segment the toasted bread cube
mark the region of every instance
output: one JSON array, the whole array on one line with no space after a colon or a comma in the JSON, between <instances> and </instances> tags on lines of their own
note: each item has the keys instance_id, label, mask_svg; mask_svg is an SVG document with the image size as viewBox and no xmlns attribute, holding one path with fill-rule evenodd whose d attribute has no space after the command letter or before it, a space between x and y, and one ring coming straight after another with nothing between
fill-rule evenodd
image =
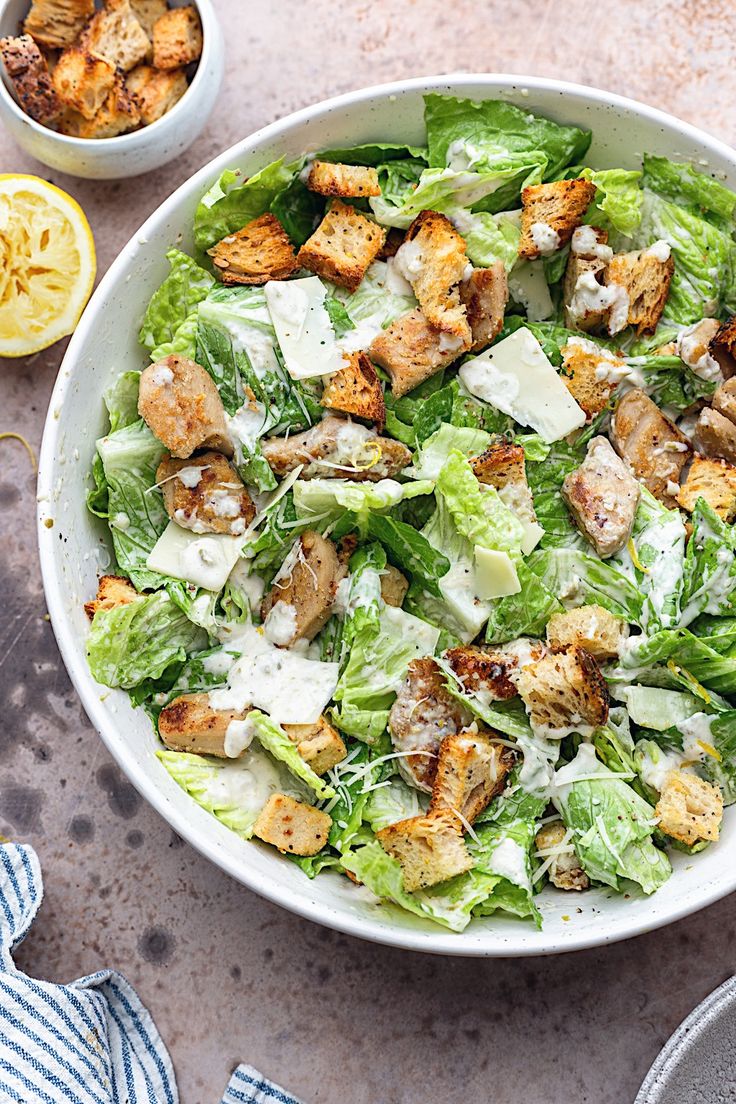
<instances>
[{"instance_id":1,"label":"toasted bread cube","mask_svg":"<svg viewBox=\"0 0 736 1104\"><path fill-rule=\"evenodd\" d=\"M468 264L465 242L446 216L435 211L425 210L418 215L407 230L404 242L396 255L396 264L411 286L427 321L439 330L455 336L469 347L473 340L465 307L460 298L460 284Z\"/></svg>"},{"instance_id":2,"label":"toasted bread cube","mask_svg":"<svg viewBox=\"0 0 736 1104\"><path fill-rule=\"evenodd\" d=\"M397 608L401 608L409 586L408 581L401 571L394 566L389 564L381 573L380 587L381 597L385 604Z\"/></svg>"},{"instance_id":3,"label":"toasted bread cube","mask_svg":"<svg viewBox=\"0 0 736 1104\"><path fill-rule=\"evenodd\" d=\"M96 598L89 602L85 603L84 608L88 617L92 619L98 610L108 610L117 606L129 604L139 597L138 593L127 578L113 575L102 575L99 580Z\"/></svg>"},{"instance_id":4,"label":"toasted bread cube","mask_svg":"<svg viewBox=\"0 0 736 1104\"><path fill-rule=\"evenodd\" d=\"M705 458L697 455L693 460L684 483L680 488L677 500L681 508L689 512L693 511L699 498L703 498L716 513L727 522L732 522L736 516L736 466L730 465L725 460Z\"/></svg>"},{"instance_id":5,"label":"toasted bread cube","mask_svg":"<svg viewBox=\"0 0 736 1104\"><path fill-rule=\"evenodd\" d=\"M570 646L564 651L547 654L537 661L523 667L517 681L518 691L525 704L532 725L536 728L548 730L553 737L604 725L608 718L609 696L606 682L592 656L580 646Z\"/></svg>"},{"instance_id":6,"label":"toasted bread cube","mask_svg":"<svg viewBox=\"0 0 736 1104\"><path fill-rule=\"evenodd\" d=\"M55 90L45 57L32 37L28 34L18 37L8 37L0 39L0 54L21 107L30 118L45 125L53 124L61 113L62 107Z\"/></svg>"},{"instance_id":7,"label":"toasted bread cube","mask_svg":"<svg viewBox=\"0 0 736 1104\"><path fill-rule=\"evenodd\" d=\"M606 272L606 282L608 286L615 284L625 289L629 300L627 324L635 326L638 336L654 333L665 306L674 269L674 259L670 256L665 260L661 260L657 252L649 249L613 255Z\"/></svg>"},{"instance_id":8,"label":"toasted bread cube","mask_svg":"<svg viewBox=\"0 0 736 1104\"><path fill-rule=\"evenodd\" d=\"M64 48L73 44L79 36L88 20L94 15L95 8L94 0L34 0L24 23L24 31L46 48Z\"/></svg>"},{"instance_id":9,"label":"toasted bread cube","mask_svg":"<svg viewBox=\"0 0 736 1104\"><path fill-rule=\"evenodd\" d=\"M143 28L150 41L153 37L153 29L154 25L159 18L166 13L168 9L166 0L130 0L132 9L136 18Z\"/></svg>"},{"instance_id":10,"label":"toasted bread cube","mask_svg":"<svg viewBox=\"0 0 736 1104\"><path fill-rule=\"evenodd\" d=\"M84 32L79 44L91 52L106 59L115 66L126 72L141 62L149 56L151 47L149 38L135 16L130 4L130 0L107 0L106 5L96 13Z\"/></svg>"},{"instance_id":11,"label":"toasted bread cube","mask_svg":"<svg viewBox=\"0 0 736 1104\"><path fill-rule=\"evenodd\" d=\"M343 367L329 379L325 386L320 400L321 406L375 422L380 429L385 422L386 412L384 396L380 381L370 360L364 352L353 352Z\"/></svg>"},{"instance_id":12,"label":"toasted bread cube","mask_svg":"<svg viewBox=\"0 0 736 1104\"><path fill-rule=\"evenodd\" d=\"M655 814L659 819L659 829L667 835L688 845L692 845L702 841L717 841L723 813L723 797L719 787L701 779L691 771L675 770L667 775L659 800L655 808Z\"/></svg>"},{"instance_id":13,"label":"toasted bread cube","mask_svg":"<svg viewBox=\"0 0 736 1104\"><path fill-rule=\"evenodd\" d=\"M468 726L472 721L472 714L446 688L446 677L434 659L426 657L411 662L390 712L388 725L394 749L402 754L396 761L400 773L409 785L427 793L431 792L436 773L438 752L443 738Z\"/></svg>"},{"instance_id":14,"label":"toasted bread cube","mask_svg":"<svg viewBox=\"0 0 736 1104\"><path fill-rule=\"evenodd\" d=\"M377 196L381 194L377 170L371 167L357 166L316 160L312 163L306 182L307 188L315 193L332 197L360 197Z\"/></svg>"},{"instance_id":15,"label":"toasted bread cube","mask_svg":"<svg viewBox=\"0 0 736 1104\"><path fill-rule=\"evenodd\" d=\"M189 358L174 353L146 368L141 374L139 390L138 411L151 430L175 458L187 458L197 449L212 449L229 457L233 455L233 446L227 428L222 401L212 378L205 369Z\"/></svg>"},{"instance_id":16,"label":"toasted bread cube","mask_svg":"<svg viewBox=\"0 0 736 1104\"><path fill-rule=\"evenodd\" d=\"M165 69L173 69L185 66L199 59L202 53L203 43L202 25L196 7L190 6L174 8L164 13L155 23L153 29L153 63L156 68Z\"/></svg>"},{"instance_id":17,"label":"toasted bread cube","mask_svg":"<svg viewBox=\"0 0 736 1104\"><path fill-rule=\"evenodd\" d=\"M310 238L300 248L297 259L299 265L353 292L360 284L368 268L383 247L386 231L354 208L337 199L331 204L322 221Z\"/></svg>"},{"instance_id":18,"label":"toasted bread cube","mask_svg":"<svg viewBox=\"0 0 736 1104\"><path fill-rule=\"evenodd\" d=\"M471 825L493 798L503 790L507 774L513 764L514 756L508 749L490 739L489 734L475 732L471 729L445 737L440 746L437 768L430 805L430 812L446 808L460 815Z\"/></svg>"},{"instance_id":19,"label":"toasted bread cube","mask_svg":"<svg viewBox=\"0 0 736 1104\"><path fill-rule=\"evenodd\" d=\"M347 754L347 749L339 733L322 714L317 722L311 724L295 725L283 725L284 730L292 742L296 744L298 753L317 775L322 775L343 760Z\"/></svg>"},{"instance_id":20,"label":"toasted bread cube","mask_svg":"<svg viewBox=\"0 0 736 1104\"><path fill-rule=\"evenodd\" d=\"M474 861L466 848L462 834L462 823L455 814L446 809L438 809L424 815L402 820L377 832L376 836L384 850L398 861L401 867L404 888L408 892L438 884L471 869Z\"/></svg>"},{"instance_id":21,"label":"toasted bread cube","mask_svg":"<svg viewBox=\"0 0 736 1104\"><path fill-rule=\"evenodd\" d=\"M156 474L156 483L160 486L167 514L179 525L196 533L223 533L237 536L243 533L256 514L255 506L239 475L222 454L213 450L197 455L196 461L165 456L159 464Z\"/></svg>"},{"instance_id":22,"label":"toasted bread cube","mask_svg":"<svg viewBox=\"0 0 736 1104\"><path fill-rule=\"evenodd\" d=\"M87 119L73 108L67 108L60 118L58 130L70 136L99 139L114 137L137 127L141 121L138 107L126 89L121 73L117 72L113 86L104 103L92 119Z\"/></svg>"},{"instance_id":23,"label":"toasted bread cube","mask_svg":"<svg viewBox=\"0 0 736 1104\"><path fill-rule=\"evenodd\" d=\"M508 285L505 267L501 260L486 268L475 268L468 279L464 279L460 286L460 299L466 309L467 319L471 329L472 339L470 351L477 352L489 346L502 329L505 311L508 300Z\"/></svg>"},{"instance_id":24,"label":"toasted bread cube","mask_svg":"<svg viewBox=\"0 0 736 1104\"><path fill-rule=\"evenodd\" d=\"M564 650L570 646L579 646L583 648L597 660L613 659L618 656L623 643L628 636L628 625L621 619L616 617L600 605L593 604L583 606L552 616L547 624L546 633L548 643L553 650Z\"/></svg>"},{"instance_id":25,"label":"toasted bread cube","mask_svg":"<svg viewBox=\"0 0 736 1104\"><path fill-rule=\"evenodd\" d=\"M103 58L92 54L87 50L77 47L70 47L61 54L53 74L53 84L59 98L63 103L73 108L88 120L92 120L105 103L115 83L116 77L116 67Z\"/></svg>"},{"instance_id":26,"label":"toasted bread cube","mask_svg":"<svg viewBox=\"0 0 736 1104\"><path fill-rule=\"evenodd\" d=\"M591 305L590 296L586 296L581 300L578 294L581 280L602 285L607 264L614 254L608 244L608 231L593 227L581 226L572 235L571 248L566 267L563 288L564 321L567 328L589 332L601 328L608 319L609 308L603 306L597 307Z\"/></svg>"},{"instance_id":27,"label":"toasted bread cube","mask_svg":"<svg viewBox=\"0 0 736 1104\"><path fill-rule=\"evenodd\" d=\"M126 88L133 97L140 111L142 125L149 125L163 116L177 103L189 88L184 69L162 71L147 65L139 65L129 72L126 78Z\"/></svg>"},{"instance_id":28,"label":"toasted bread cube","mask_svg":"<svg viewBox=\"0 0 736 1104\"><path fill-rule=\"evenodd\" d=\"M577 226L581 224L584 214L595 196L596 186L590 182L579 178L529 186L522 190L521 237L519 247L519 257L533 259L553 252L568 242Z\"/></svg>"},{"instance_id":29,"label":"toasted bread cube","mask_svg":"<svg viewBox=\"0 0 736 1104\"><path fill-rule=\"evenodd\" d=\"M251 221L238 231L225 237L212 248L208 252L220 277L225 284L261 285L273 280L284 280L295 272L299 266L290 240L280 221L272 214L266 213Z\"/></svg>"},{"instance_id":30,"label":"toasted bread cube","mask_svg":"<svg viewBox=\"0 0 736 1104\"><path fill-rule=\"evenodd\" d=\"M326 845L332 823L331 817L322 811L282 794L273 794L262 809L254 826L253 835L278 848L281 852L304 856L316 855Z\"/></svg>"},{"instance_id":31,"label":"toasted bread cube","mask_svg":"<svg viewBox=\"0 0 736 1104\"><path fill-rule=\"evenodd\" d=\"M610 436L617 451L652 494L670 508L674 507L681 471L692 454L691 442L659 409L644 391L635 388L625 394L619 402L612 418Z\"/></svg>"},{"instance_id":32,"label":"toasted bread cube","mask_svg":"<svg viewBox=\"0 0 736 1104\"><path fill-rule=\"evenodd\" d=\"M208 692L180 695L163 708L158 719L159 734L164 744L171 750L228 759L236 757L228 746L228 731L231 725L235 728L241 728L249 710L215 710L211 704ZM238 737L236 750L241 755L252 739L252 733L245 741Z\"/></svg>"},{"instance_id":33,"label":"toasted bread cube","mask_svg":"<svg viewBox=\"0 0 736 1104\"><path fill-rule=\"evenodd\" d=\"M482 453L470 459L470 464L475 475L479 482L492 486L499 490L510 484L526 483L525 457L523 447L509 443L492 445Z\"/></svg>"},{"instance_id":34,"label":"toasted bread cube","mask_svg":"<svg viewBox=\"0 0 736 1104\"><path fill-rule=\"evenodd\" d=\"M700 412L693 434L693 443L698 451L708 456L721 458L736 465L736 424L718 410L707 407Z\"/></svg>"},{"instance_id":35,"label":"toasted bread cube","mask_svg":"<svg viewBox=\"0 0 736 1104\"><path fill-rule=\"evenodd\" d=\"M579 467L566 475L560 492L577 526L602 558L610 557L622 549L630 537L640 497L640 486L625 463L616 455L607 438L600 436L589 441L585 459Z\"/></svg>"},{"instance_id":36,"label":"toasted bread cube","mask_svg":"<svg viewBox=\"0 0 736 1104\"><path fill-rule=\"evenodd\" d=\"M736 424L736 379L730 378L716 389L711 401L713 409L735 424Z\"/></svg>"},{"instance_id":37,"label":"toasted bread cube","mask_svg":"<svg viewBox=\"0 0 736 1104\"><path fill-rule=\"evenodd\" d=\"M709 345L709 351L719 364L725 379L729 379L736 374L736 316L733 316L719 328Z\"/></svg>"},{"instance_id":38,"label":"toasted bread cube","mask_svg":"<svg viewBox=\"0 0 736 1104\"><path fill-rule=\"evenodd\" d=\"M589 880L580 862L571 839L564 843L567 833L564 823L560 820L555 820L543 826L536 836L537 856L544 861L553 858L547 872L551 884L557 888L570 891L582 891L589 887Z\"/></svg>"},{"instance_id":39,"label":"toasted bread cube","mask_svg":"<svg viewBox=\"0 0 736 1104\"><path fill-rule=\"evenodd\" d=\"M335 545L315 531L307 530L298 539L274 579L274 585L261 604L261 612L266 636L279 646L289 646L299 639L310 640L323 628L330 616L339 583L346 571L339 561Z\"/></svg>"},{"instance_id":40,"label":"toasted bread cube","mask_svg":"<svg viewBox=\"0 0 736 1104\"><path fill-rule=\"evenodd\" d=\"M617 385L616 371L624 372L626 367L625 362L585 339L573 339L562 348L563 366L560 375L567 388L580 407L584 410L588 424L606 407L613 391Z\"/></svg>"},{"instance_id":41,"label":"toasted bread cube","mask_svg":"<svg viewBox=\"0 0 736 1104\"><path fill-rule=\"evenodd\" d=\"M451 364L470 347L470 341L448 336L430 325L420 309L416 309L393 322L374 339L368 351L370 358L387 372L391 378L393 395L398 398L404 395L435 374Z\"/></svg>"}]
</instances>

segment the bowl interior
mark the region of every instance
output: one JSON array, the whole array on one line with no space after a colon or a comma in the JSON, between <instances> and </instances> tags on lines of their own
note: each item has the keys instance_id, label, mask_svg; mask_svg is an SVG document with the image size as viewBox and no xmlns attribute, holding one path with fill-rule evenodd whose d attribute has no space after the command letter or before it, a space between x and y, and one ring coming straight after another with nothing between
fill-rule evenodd
<instances>
[{"instance_id":1,"label":"bowl interior","mask_svg":"<svg viewBox=\"0 0 736 1104\"><path fill-rule=\"evenodd\" d=\"M694 911L736 887L736 822L727 814L721 842L696 858L674 855L675 875L650 899L632 893L628 899L599 889L574 898L552 890L542 893L543 930L501 915L474 921L463 934L453 934L387 905L379 905L345 878L329 872L310 882L299 869L263 845L242 841L186 796L155 758L156 740L146 714L132 708L125 693L98 686L90 676L83 651L88 624L81 605L95 592L97 575L109 562L106 535L85 508L85 494L96 438L106 430L101 393L124 369L141 369L147 362L136 336L147 301L168 270L164 252L176 241L191 247L191 221L198 197L226 166L240 168L247 176L278 156L372 140L420 142L423 137L422 92L430 89L475 98L502 97L559 121L592 127L594 136L588 160L596 167L638 167L643 150L693 162L736 187L736 153L695 129L645 107L594 90L533 78L465 76L416 80L351 94L292 116L242 141L211 163L173 194L132 238L101 283L70 344L51 401L43 443L39 481L39 543L48 606L64 660L89 715L111 751L134 784L182 836L241 882L289 909L349 933L392 944L440 953L484 955L542 954L594 945L627 937Z\"/></svg>"}]
</instances>

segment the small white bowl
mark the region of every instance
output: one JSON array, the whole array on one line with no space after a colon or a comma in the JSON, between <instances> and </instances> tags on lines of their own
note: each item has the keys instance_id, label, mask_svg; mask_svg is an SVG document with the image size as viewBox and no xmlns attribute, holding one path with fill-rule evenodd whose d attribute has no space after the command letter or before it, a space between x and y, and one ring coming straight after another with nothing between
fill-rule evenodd
<instances>
[{"instance_id":1,"label":"small white bowl","mask_svg":"<svg viewBox=\"0 0 736 1104\"><path fill-rule=\"evenodd\" d=\"M203 51L194 76L186 93L161 119L136 131L107 139L88 139L65 136L31 119L17 103L4 68L0 62L0 118L22 149L50 168L75 176L91 179L112 179L136 176L156 169L179 155L188 148L201 131L213 108L220 88L224 67L224 46L222 33L211 0L173 0L173 7L191 3L199 10L203 31ZM0 37L17 34L30 6L30 0L0 0Z\"/></svg>"}]
</instances>

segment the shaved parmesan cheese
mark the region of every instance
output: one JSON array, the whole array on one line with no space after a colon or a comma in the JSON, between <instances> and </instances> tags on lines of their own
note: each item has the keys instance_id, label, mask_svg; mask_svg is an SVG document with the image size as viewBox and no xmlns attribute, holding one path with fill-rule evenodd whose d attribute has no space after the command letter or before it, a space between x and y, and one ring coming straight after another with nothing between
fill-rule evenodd
<instances>
[{"instance_id":1,"label":"shaved parmesan cheese","mask_svg":"<svg viewBox=\"0 0 736 1104\"><path fill-rule=\"evenodd\" d=\"M146 561L148 568L161 574L180 579L210 591L217 592L221 590L239 557L243 544L243 537L224 534L198 534L183 528L171 521L152 549Z\"/></svg>"},{"instance_id":2,"label":"shaved parmesan cheese","mask_svg":"<svg viewBox=\"0 0 736 1104\"><path fill-rule=\"evenodd\" d=\"M514 563L506 552L489 549L476 544L475 549L475 569L476 591L480 598L486 600L498 598L521 592L521 586Z\"/></svg>"},{"instance_id":3,"label":"shaved parmesan cheese","mask_svg":"<svg viewBox=\"0 0 736 1104\"><path fill-rule=\"evenodd\" d=\"M324 304L326 291L318 276L303 279L287 281L270 281L264 286L265 296L287 370L292 379L298 380L335 373L343 366L343 355L337 344L333 327Z\"/></svg>"}]
</instances>

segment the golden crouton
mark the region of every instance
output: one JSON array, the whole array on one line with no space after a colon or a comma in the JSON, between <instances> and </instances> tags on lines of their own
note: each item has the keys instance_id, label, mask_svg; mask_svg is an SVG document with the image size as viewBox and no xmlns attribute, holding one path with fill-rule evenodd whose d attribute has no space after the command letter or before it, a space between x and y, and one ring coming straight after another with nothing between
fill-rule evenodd
<instances>
[{"instance_id":1,"label":"golden crouton","mask_svg":"<svg viewBox=\"0 0 736 1104\"><path fill-rule=\"evenodd\" d=\"M197 456L195 460L177 459L167 456L162 459L156 473L156 481L162 492L165 507L169 517L179 525L196 533L222 533L234 535L241 535L256 514L255 506L239 475L221 453L209 451Z\"/></svg>"},{"instance_id":2,"label":"golden crouton","mask_svg":"<svg viewBox=\"0 0 736 1104\"><path fill-rule=\"evenodd\" d=\"M95 11L95 0L34 0L24 23L24 31L32 36L36 41L47 48L64 48L73 44Z\"/></svg>"},{"instance_id":3,"label":"golden crouton","mask_svg":"<svg viewBox=\"0 0 736 1104\"><path fill-rule=\"evenodd\" d=\"M465 308L472 335L470 351L477 352L488 347L502 329L505 311L508 300L508 286L505 266L501 260L486 268L475 268L469 277L460 284L460 299Z\"/></svg>"},{"instance_id":4,"label":"golden crouton","mask_svg":"<svg viewBox=\"0 0 736 1104\"><path fill-rule=\"evenodd\" d=\"M595 728L605 724L608 718L609 696L606 682L592 656L581 647L571 646L564 651L547 654L537 661L523 667L517 681L518 691L527 709L532 725L559 734Z\"/></svg>"},{"instance_id":5,"label":"golden crouton","mask_svg":"<svg viewBox=\"0 0 736 1104\"><path fill-rule=\"evenodd\" d=\"M272 280L284 280L295 272L299 267L293 247L287 234L279 220L272 214L266 212L236 232L225 237L212 248L208 252L220 277L225 284L237 284L260 285Z\"/></svg>"},{"instance_id":6,"label":"golden crouton","mask_svg":"<svg viewBox=\"0 0 736 1104\"><path fill-rule=\"evenodd\" d=\"M59 99L89 120L93 119L105 103L115 83L116 75L116 67L102 57L93 55L87 50L77 47L70 47L61 54L53 74L53 84Z\"/></svg>"},{"instance_id":7,"label":"golden crouton","mask_svg":"<svg viewBox=\"0 0 736 1104\"><path fill-rule=\"evenodd\" d=\"M567 833L564 823L560 820L554 820L541 828L536 837L537 856L544 861L553 858L547 872L552 885L563 890L580 891L587 889L590 883L577 855L571 839L563 845Z\"/></svg>"},{"instance_id":8,"label":"golden crouton","mask_svg":"<svg viewBox=\"0 0 736 1104\"><path fill-rule=\"evenodd\" d=\"M523 447L510 443L502 443L491 446L482 453L470 459L470 464L474 474L479 482L492 486L499 490L509 484L526 483L525 456Z\"/></svg>"},{"instance_id":9,"label":"golden crouton","mask_svg":"<svg viewBox=\"0 0 736 1104\"><path fill-rule=\"evenodd\" d=\"M397 608L401 607L409 586L408 580L399 569L389 564L381 573L380 589L381 597L385 604Z\"/></svg>"},{"instance_id":10,"label":"golden crouton","mask_svg":"<svg viewBox=\"0 0 736 1104\"><path fill-rule=\"evenodd\" d=\"M465 307L460 298L460 282L468 265L465 242L446 216L435 211L425 210L418 215L407 230L404 242L396 257L396 263L411 285L426 319L433 326L460 339L468 348L471 344L472 336Z\"/></svg>"},{"instance_id":11,"label":"golden crouton","mask_svg":"<svg viewBox=\"0 0 736 1104\"><path fill-rule=\"evenodd\" d=\"M617 284L625 289L629 299L627 325L635 326L638 337L654 332L664 309L674 269L674 259L670 256L663 262L649 249L614 255L606 271L606 285Z\"/></svg>"},{"instance_id":12,"label":"golden crouton","mask_svg":"<svg viewBox=\"0 0 736 1104\"><path fill-rule=\"evenodd\" d=\"M424 815L402 820L377 832L376 837L386 852L398 860L401 867L404 888L408 892L435 885L467 871L473 866L473 860L465 846L460 819L448 809L438 809Z\"/></svg>"},{"instance_id":13,"label":"golden crouton","mask_svg":"<svg viewBox=\"0 0 736 1104\"><path fill-rule=\"evenodd\" d=\"M706 407L701 412L696 423L693 434L693 443L698 451L708 456L721 458L736 465L736 424L718 410Z\"/></svg>"},{"instance_id":14,"label":"golden crouton","mask_svg":"<svg viewBox=\"0 0 736 1104\"><path fill-rule=\"evenodd\" d=\"M151 47L149 38L133 12L129 0L107 0L106 5L96 13L81 37L80 44L91 52L106 59L112 64L127 72L149 56Z\"/></svg>"},{"instance_id":15,"label":"golden crouton","mask_svg":"<svg viewBox=\"0 0 736 1104\"><path fill-rule=\"evenodd\" d=\"M139 389L138 411L154 434L176 458L188 458L196 449L205 448L233 456L233 445L227 430L223 405L215 384L205 369L189 358L172 353L155 364L150 365L141 373Z\"/></svg>"},{"instance_id":16,"label":"golden crouton","mask_svg":"<svg viewBox=\"0 0 736 1104\"><path fill-rule=\"evenodd\" d=\"M126 89L121 72L116 72L114 84L103 105L92 119L86 119L81 113L70 107L65 110L60 118L58 128L62 133L75 137L100 139L114 137L137 127L141 121L138 107Z\"/></svg>"},{"instance_id":17,"label":"golden crouton","mask_svg":"<svg viewBox=\"0 0 736 1104\"><path fill-rule=\"evenodd\" d=\"M446 677L434 659L426 657L411 662L390 712L388 726L394 750L403 754L396 761L400 773L410 785L425 792L431 792L436 773L439 748L443 738L468 726L472 721L472 714L446 690Z\"/></svg>"},{"instance_id":18,"label":"golden crouton","mask_svg":"<svg viewBox=\"0 0 736 1104\"><path fill-rule=\"evenodd\" d=\"M591 604L553 615L547 624L546 633L548 643L553 650L564 650L570 646L580 646L597 660L612 659L618 656L622 644L628 635L628 625L621 619L616 617L600 605Z\"/></svg>"},{"instance_id":19,"label":"golden crouton","mask_svg":"<svg viewBox=\"0 0 736 1104\"><path fill-rule=\"evenodd\" d=\"M443 657L467 693L480 693L492 700L500 701L514 698L517 693L515 678L518 672L518 660L514 655L505 653L502 649L483 648L475 645L466 645L446 650ZM539 658L543 650L540 645Z\"/></svg>"},{"instance_id":20,"label":"golden crouton","mask_svg":"<svg viewBox=\"0 0 736 1104\"><path fill-rule=\"evenodd\" d=\"M135 589L127 578L113 575L100 576L96 598L89 602L85 603L84 608L88 617L92 619L98 610L108 610L121 605L126 605L140 597Z\"/></svg>"},{"instance_id":21,"label":"golden crouton","mask_svg":"<svg viewBox=\"0 0 736 1104\"><path fill-rule=\"evenodd\" d=\"M323 714L316 723L310 724L301 724L283 725L284 730L292 742L296 744L298 753L317 775L323 775L346 757L347 749L341 737L335 728L330 725Z\"/></svg>"},{"instance_id":22,"label":"golden crouton","mask_svg":"<svg viewBox=\"0 0 736 1104\"><path fill-rule=\"evenodd\" d=\"M533 259L559 248L568 242L577 226L581 224L584 214L595 196L596 186L590 182L579 178L529 186L522 190L521 237L519 247L519 257Z\"/></svg>"},{"instance_id":23,"label":"golden crouton","mask_svg":"<svg viewBox=\"0 0 736 1104\"><path fill-rule=\"evenodd\" d=\"M185 66L199 59L202 53L203 41L202 28L199 14L194 6L172 8L164 13L155 23L153 29L153 63L156 68L165 69L173 69Z\"/></svg>"},{"instance_id":24,"label":"golden crouton","mask_svg":"<svg viewBox=\"0 0 736 1104\"><path fill-rule=\"evenodd\" d=\"M216 710L211 706L208 692L180 695L163 708L158 719L159 734L163 742L170 750L224 758L230 758L226 751L226 738L230 724L244 721L249 710Z\"/></svg>"},{"instance_id":25,"label":"golden crouton","mask_svg":"<svg viewBox=\"0 0 736 1104\"><path fill-rule=\"evenodd\" d=\"M353 352L343 367L328 380L321 397L322 406L377 423L378 429L382 428L385 421L386 413L384 396L380 381L370 360L364 352Z\"/></svg>"},{"instance_id":26,"label":"golden crouton","mask_svg":"<svg viewBox=\"0 0 736 1104\"><path fill-rule=\"evenodd\" d=\"M692 453L692 447L687 437L659 409L644 391L637 388L629 391L621 398L612 417L610 438L617 451L652 494L670 508L673 507L681 472Z\"/></svg>"},{"instance_id":27,"label":"golden crouton","mask_svg":"<svg viewBox=\"0 0 736 1104\"><path fill-rule=\"evenodd\" d=\"M471 729L445 737L440 746L436 773L430 805L430 812L446 808L458 814L471 824L497 794L503 790L507 775L514 761L513 751L489 739L490 734L475 732Z\"/></svg>"},{"instance_id":28,"label":"golden crouton","mask_svg":"<svg viewBox=\"0 0 736 1104\"><path fill-rule=\"evenodd\" d=\"M59 116L62 106L55 91L45 58L30 34L17 37L8 37L0 39L0 54L21 107L28 116L38 122L47 125L53 123Z\"/></svg>"},{"instance_id":29,"label":"golden crouton","mask_svg":"<svg viewBox=\"0 0 736 1104\"><path fill-rule=\"evenodd\" d=\"M391 376L392 390L395 397L401 397L435 374L451 364L470 347L470 339L459 339L441 332L429 323L420 309L416 309L394 321L374 339L368 351L369 357Z\"/></svg>"},{"instance_id":30,"label":"golden crouton","mask_svg":"<svg viewBox=\"0 0 736 1104\"><path fill-rule=\"evenodd\" d=\"M667 835L691 846L701 841L718 841L719 829L723 814L723 797L719 787L703 780L690 771L674 770L667 775L659 800L655 808L655 814L659 821L658 828Z\"/></svg>"},{"instance_id":31,"label":"golden crouton","mask_svg":"<svg viewBox=\"0 0 736 1104\"><path fill-rule=\"evenodd\" d=\"M709 352L718 362L725 378L728 379L736 373L736 315L722 325L711 340L709 346Z\"/></svg>"},{"instance_id":32,"label":"golden crouton","mask_svg":"<svg viewBox=\"0 0 736 1104\"><path fill-rule=\"evenodd\" d=\"M130 0L134 15L145 31L151 41L153 37L153 27L157 20L168 11L166 0Z\"/></svg>"},{"instance_id":33,"label":"golden crouton","mask_svg":"<svg viewBox=\"0 0 736 1104\"><path fill-rule=\"evenodd\" d=\"M278 848L281 852L304 856L316 855L326 844L332 823L331 817L322 811L282 794L273 794L262 809L254 826L253 835Z\"/></svg>"},{"instance_id":34,"label":"golden crouton","mask_svg":"<svg viewBox=\"0 0 736 1104\"><path fill-rule=\"evenodd\" d=\"M384 229L351 206L336 198L331 204L323 219L313 234L300 248L297 258L299 265L353 292L358 288L368 268L382 248L386 235Z\"/></svg>"},{"instance_id":35,"label":"golden crouton","mask_svg":"<svg viewBox=\"0 0 736 1104\"><path fill-rule=\"evenodd\" d=\"M185 71L181 69L162 71L147 65L139 65L129 72L126 78L127 91L134 97L140 111L142 125L149 125L156 121L169 111L188 89Z\"/></svg>"},{"instance_id":36,"label":"golden crouton","mask_svg":"<svg viewBox=\"0 0 736 1104\"><path fill-rule=\"evenodd\" d=\"M641 492L640 486L627 465L616 453L606 437L598 436L589 441L584 462L565 476L562 484L561 495L569 509L574 522L602 559L610 557L622 549L630 538Z\"/></svg>"},{"instance_id":37,"label":"golden crouton","mask_svg":"<svg viewBox=\"0 0 736 1104\"><path fill-rule=\"evenodd\" d=\"M717 411L727 419L736 424L736 379L730 378L716 389L711 401L713 409Z\"/></svg>"},{"instance_id":38,"label":"golden crouton","mask_svg":"<svg viewBox=\"0 0 736 1104\"><path fill-rule=\"evenodd\" d=\"M684 483L680 488L677 500L681 508L689 512L694 511L698 498L703 498L714 511L727 522L732 522L736 516L736 467L723 460L695 456L691 465Z\"/></svg>"},{"instance_id":39,"label":"golden crouton","mask_svg":"<svg viewBox=\"0 0 736 1104\"><path fill-rule=\"evenodd\" d=\"M613 252L607 247L608 232L591 226L590 243L579 244L574 236L566 267L562 294L564 309L564 324L569 329L591 332L602 327L607 320L609 308L594 309L587 304L582 311L576 301L576 292L581 276L589 278L602 285L607 264Z\"/></svg>"},{"instance_id":40,"label":"golden crouton","mask_svg":"<svg viewBox=\"0 0 736 1104\"><path fill-rule=\"evenodd\" d=\"M298 539L275 578L271 591L265 596L261 605L261 613L266 634L275 644L288 646L301 639L310 640L323 628L330 616L338 585L346 570L339 562L335 545L315 531L306 530Z\"/></svg>"},{"instance_id":41,"label":"golden crouton","mask_svg":"<svg viewBox=\"0 0 736 1104\"><path fill-rule=\"evenodd\" d=\"M616 369L625 369L625 362L602 350L598 350L591 342L585 345L572 342L562 347L563 364L560 376L575 400L584 411L588 423L605 408L616 385L615 379L608 378L608 373L613 375Z\"/></svg>"},{"instance_id":42,"label":"golden crouton","mask_svg":"<svg viewBox=\"0 0 736 1104\"><path fill-rule=\"evenodd\" d=\"M377 170L371 167L357 166L315 160L312 164L306 182L307 188L315 193L332 197L360 197L377 196L381 194Z\"/></svg>"}]
</instances>

